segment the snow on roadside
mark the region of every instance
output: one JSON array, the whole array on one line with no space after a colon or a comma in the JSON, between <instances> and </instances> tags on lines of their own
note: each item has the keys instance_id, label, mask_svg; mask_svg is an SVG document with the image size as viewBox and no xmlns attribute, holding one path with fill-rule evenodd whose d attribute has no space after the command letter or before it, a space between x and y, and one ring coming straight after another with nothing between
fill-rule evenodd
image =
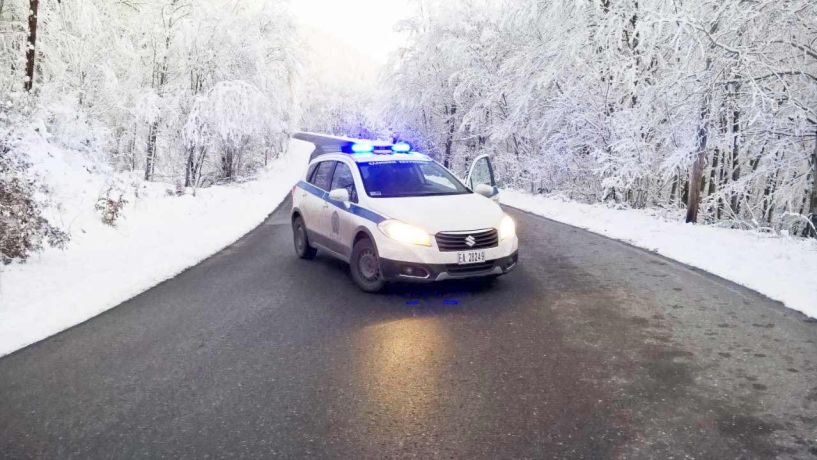
<instances>
[{"instance_id":1,"label":"snow on roadside","mask_svg":"<svg viewBox=\"0 0 817 460\"><path fill-rule=\"evenodd\" d=\"M177 274L221 250L260 224L285 197L305 169L313 145L300 141L292 141L289 152L276 160L255 180L237 184L199 189L196 196L169 196L166 192L167 184L142 184L139 197L126 205L123 218L115 228L102 224L93 203L107 185L104 176L89 170L69 152L52 148L47 152L34 152L32 162L63 202L57 221L70 231L72 239L67 250L49 249L33 257L26 263L0 267L0 357L93 317Z\"/></svg>"},{"instance_id":2,"label":"snow on roadside","mask_svg":"<svg viewBox=\"0 0 817 460\"><path fill-rule=\"evenodd\" d=\"M503 204L575 226L615 239L621 240L704 270L759 292L813 318L817 318L817 241L786 237L781 237L749 231L722 228L669 221L644 210L620 210L597 204L589 205L552 197L539 196L512 190L504 190L500 196Z\"/></svg>"}]
</instances>

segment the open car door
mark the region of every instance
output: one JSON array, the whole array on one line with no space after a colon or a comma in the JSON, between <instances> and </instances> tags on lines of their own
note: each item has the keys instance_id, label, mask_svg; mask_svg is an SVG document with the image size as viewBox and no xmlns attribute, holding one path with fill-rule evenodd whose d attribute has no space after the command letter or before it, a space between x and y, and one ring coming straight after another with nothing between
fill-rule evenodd
<instances>
[{"instance_id":1,"label":"open car door","mask_svg":"<svg viewBox=\"0 0 817 460\"><path fill-rule=\"evenodd\" d=\"M487 191L489 187L491 192L486 195L497 202L499 198L499 190L497 187L492 164L488 155L483 155L476 158L472 164L466 179L466 184L472 191L477 192L477 187Z\"/></svg>"}]
</instances>

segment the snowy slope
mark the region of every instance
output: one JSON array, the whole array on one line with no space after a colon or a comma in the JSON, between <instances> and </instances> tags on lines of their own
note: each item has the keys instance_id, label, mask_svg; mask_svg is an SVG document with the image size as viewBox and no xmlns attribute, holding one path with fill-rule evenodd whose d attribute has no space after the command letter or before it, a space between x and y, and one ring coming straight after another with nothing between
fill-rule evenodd
<instances>
[{"instance_id":1,"label":"snowy slope","mask_svg":"<svg viewBox=\"0 0 817 460\"><path fill-rule=\"evenodd\" d=\"M811 317L817 317L817 241L774 236L760 233L669 221L644 210L619 210L600 205L589 205L550 197L538 196L506 189L501 195L501 203L632 244L704 270L759 292Z\"/></svg>"},{"instance_id":2,"label":"snowy slope","mask_svg":"<svg viewBox=\"0 0 817 460\"><path fill-rule=\"evenodd\" d=\"M293 140L288 154L275 161L252 182L197 190L197 196L168 196L168 185L138 182L139 198L130 197L122 219L115 228L102 224L94 205L99 194L106 189L111 176L89 169L87 163L76 153L49 147L31 149L33 166L46 180L61 205L55 217L72 235L70 247L63 251L50 249L33 257L26 264L14 264L0 269L0 356L40 340L103 312L194 265L233 242L262 222L283 199L305 169L313 145Z\"/></svg>"}]
</instances>

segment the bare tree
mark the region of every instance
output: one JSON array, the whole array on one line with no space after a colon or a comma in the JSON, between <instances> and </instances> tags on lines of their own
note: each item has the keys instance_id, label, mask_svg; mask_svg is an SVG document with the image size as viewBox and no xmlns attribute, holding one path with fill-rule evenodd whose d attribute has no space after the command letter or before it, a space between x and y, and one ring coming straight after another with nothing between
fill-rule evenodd
<instances>
[{"instance_id":1,"label":"bare tree","mask_svg":"<svg viewBox=\"0 0 817 460\"><path fill-rule=\"evenodd\" d=\"M817 238L817 128L815 128L814 146L810 161L811 165L811 185L808 210L809 214L809 226L806 230L806 236L809 236Z\"/></svg>"},{"instance_id":2,"label":"bare tree","mask_svg":"<svg viewBox=\"0 0 817 460\"><path fill-rule=\"evenodd\" d=\"M154 63L152 84L160 98L168 81L171 46L176 26L187 14L189 4L179 0L170 0L168 7L161 9L163 29L165 34L162 41L161 58ZM144 179L151 180L154 174L156 158L157 140L160 119L158 117L149 124L146 155Z\"/></svg>"},{"instance_id":3,"label":"bare tree","mask_svg":"<svg viewBox=\"0 0 817 460\"><path fill-rule=\"evenodd\" d=\"M28 22L28 28L29 30L26 51L26 80L24 86L26 91L31 91L33 87L34 76L36 55L36 46L39 4L39 0L30 0Z\"/></svg>"},{"instance_id":4,"label":"bare tree","mask_svg":"<svg viewBox=\"0 0 817 460\"><path fill-rule=\"evenodd\" d=\"M703 173L707 157L707 148L709 136L709 115L711 100L711 95L707 92L703 100L700 116L700 124L697 135L697 145L696 158L691 169L689 182L690 182L687 205L686 223L697 223L700 201L700 196L703 184Z\"/></svg>"}]
</instances>

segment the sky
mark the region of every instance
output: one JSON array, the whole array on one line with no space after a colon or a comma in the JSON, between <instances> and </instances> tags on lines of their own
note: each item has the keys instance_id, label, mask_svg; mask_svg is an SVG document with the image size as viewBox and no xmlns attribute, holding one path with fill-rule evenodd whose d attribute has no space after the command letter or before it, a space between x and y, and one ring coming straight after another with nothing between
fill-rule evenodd
<instances>
[{"instance_id":1,"label":"sky","mask_svg":"<svg viewBox=\"0 0 817 460\"><path fill-rule=\"evenodd\" d=\"M396 22L409 16L410 10L408 0L291 0L292 7L299 20L309 28L314 28L336 40L335 45L342 47L349 46L371 58L375 63L385 63L389 53L400 45L401 37L393 29Z\"/></svg>"}]
</instances>

